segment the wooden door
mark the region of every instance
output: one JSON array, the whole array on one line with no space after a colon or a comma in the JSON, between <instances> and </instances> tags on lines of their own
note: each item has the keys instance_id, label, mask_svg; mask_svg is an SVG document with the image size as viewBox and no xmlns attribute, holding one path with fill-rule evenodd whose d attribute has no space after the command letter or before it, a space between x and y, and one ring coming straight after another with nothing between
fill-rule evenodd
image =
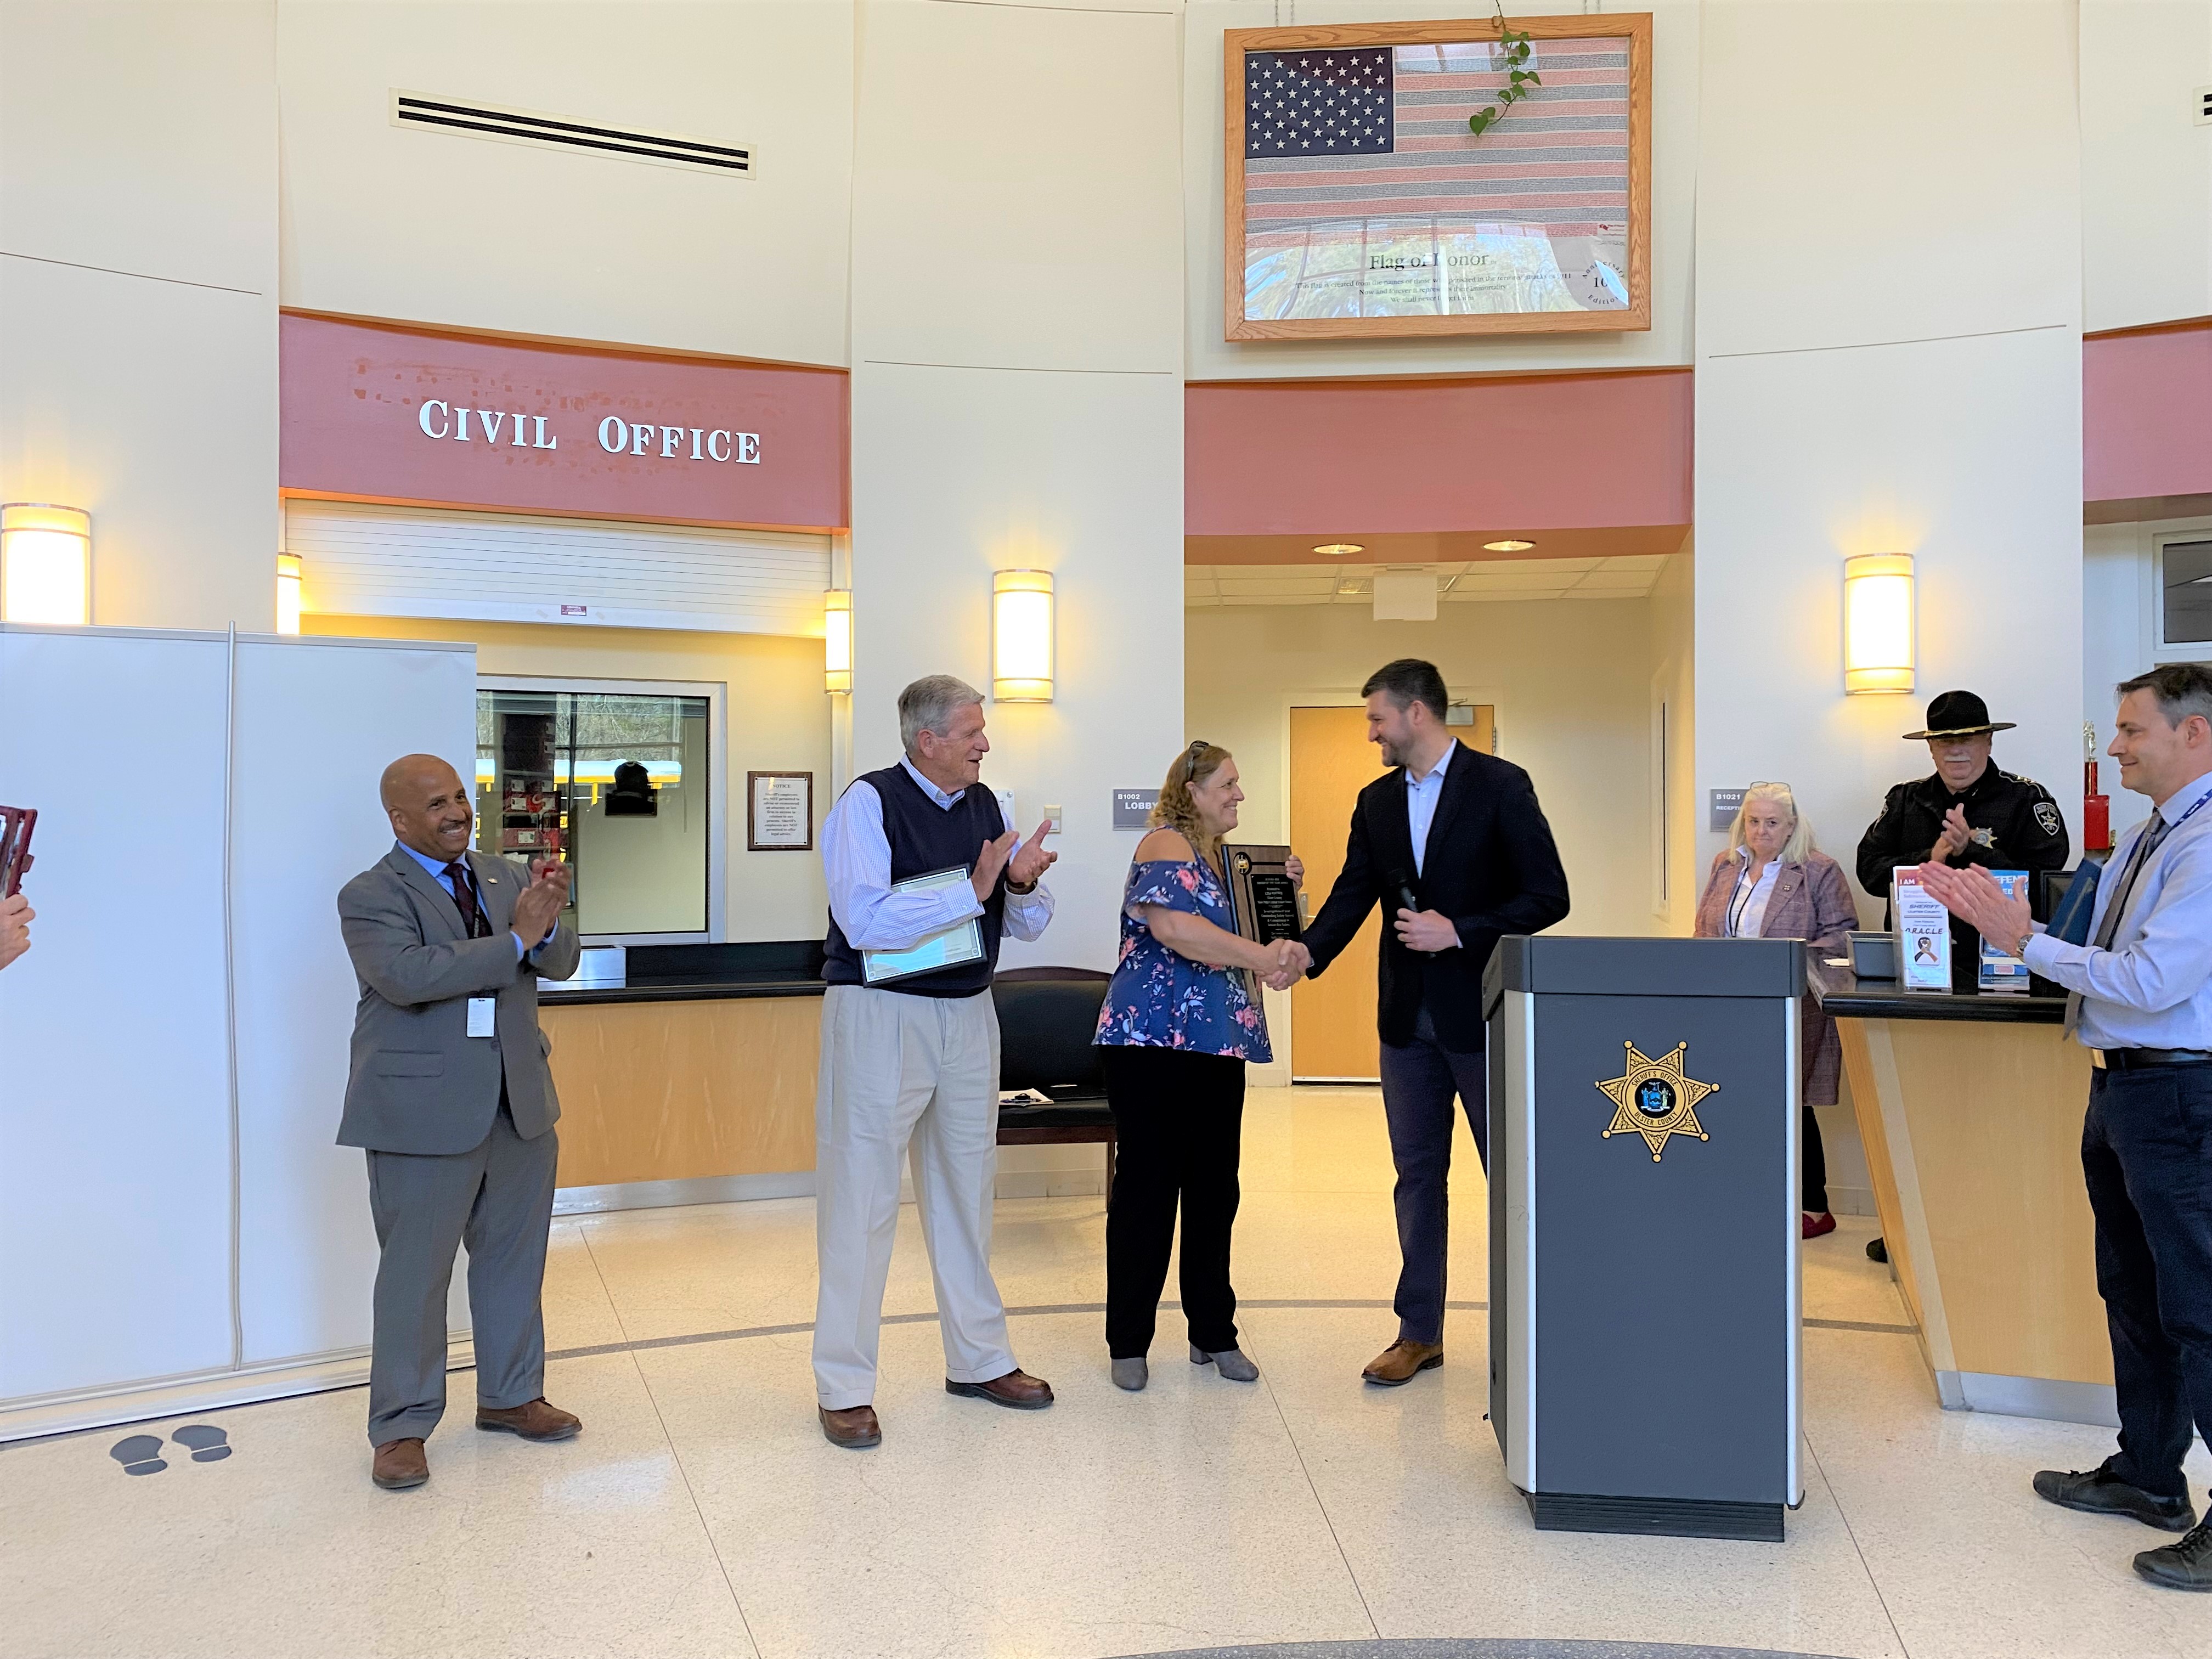
<instances>
[{"instance_id":1,"label":"wooden door","mask_svg":"<svg viewBox=\"0 0 2212 1659\"><path fill-rule=\"evenodd\" d=\"M1291 712L1291 845L1305 863L1312 909L1317 913L1340 871L1356 795L1382 771L1380 750L1367 739L1364 708L1355 707L1295 708ZM1377 905L1351 943L1321 978L1300 981L1292 989L1291 1065L1294 1079L1378 1079L1379 1045L1376 1024L1377 963L1383 908ZM1474 728L1455 732L1469 746L1494 753L1494 708L1477 705Z\"/></svg>"}]
</instances>

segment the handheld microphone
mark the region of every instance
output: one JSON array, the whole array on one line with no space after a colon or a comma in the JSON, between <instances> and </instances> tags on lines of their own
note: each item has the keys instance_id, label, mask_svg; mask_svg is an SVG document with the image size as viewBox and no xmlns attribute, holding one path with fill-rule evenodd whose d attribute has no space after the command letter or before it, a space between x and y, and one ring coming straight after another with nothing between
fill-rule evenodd
<instances>
[{"instance_id":1,"label":"handheld microphone","mask_svg":"<svg viewBox=\"0 0 2212 1659\"><path fill-rule=\"evenodd\" d=\"M1407 874L1403 870L1394 869L1386 875L1385 884L1403 908L1419 913L1421 908Z\"/></svg>"}]
</instances>

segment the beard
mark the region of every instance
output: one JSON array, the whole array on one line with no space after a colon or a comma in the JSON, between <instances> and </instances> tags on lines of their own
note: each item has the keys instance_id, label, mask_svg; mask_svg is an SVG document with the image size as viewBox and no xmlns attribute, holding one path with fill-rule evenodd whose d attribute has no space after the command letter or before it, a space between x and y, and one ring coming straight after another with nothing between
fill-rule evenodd
<instances>
[{"instance_id":1,"label":"beard","mask_svg":"<svg viewBox=\"0 0 2212 1659\"><path fill-rule=\"evenodd\" d=\"M1379 745L1386 767L1397 767L1407 764L1407 756L1396 744L1386 738L1381 740Z\"/></svg>"}]
</instances>

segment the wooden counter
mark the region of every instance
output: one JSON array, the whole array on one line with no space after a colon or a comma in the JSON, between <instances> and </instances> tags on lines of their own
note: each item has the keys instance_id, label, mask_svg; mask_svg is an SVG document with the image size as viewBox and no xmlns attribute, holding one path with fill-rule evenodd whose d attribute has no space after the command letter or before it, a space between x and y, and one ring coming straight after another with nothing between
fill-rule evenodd
<instances>
[{"instance_id":1,"label":"wooden counter","mask_svg":"<svg viewBox=\"0 0 2212 1659\"><path fill-rule=\"evenodd\" d=\"M2095 1290L2094 1230L2078 1154L2091 1073L2087 1052L2062 1036L2063 997L1899 992L1893 982L1857 983L1847 971L1817 967L1814 988L1838 1025L1844 1060L1891 1264L1944 1407L2106 1424L2116 1422L2104 1306Z\"/></svg>"},{"instance_id":2,"label":"wooden counter","mask_svg":"<svg viewBox=\"0 0 2212 1659\"><path fill-rule=\"evenodd\" d=\"M669 999L592 995L589 1001L542 1000L539 1023L552 1042L550 1066L562 1108L557 1187L564 1189L722 1177L805 1174L814 1170L816 1091L822 1006L819 986L810 994L782 990Z\"/></svg>"}]
</instances>

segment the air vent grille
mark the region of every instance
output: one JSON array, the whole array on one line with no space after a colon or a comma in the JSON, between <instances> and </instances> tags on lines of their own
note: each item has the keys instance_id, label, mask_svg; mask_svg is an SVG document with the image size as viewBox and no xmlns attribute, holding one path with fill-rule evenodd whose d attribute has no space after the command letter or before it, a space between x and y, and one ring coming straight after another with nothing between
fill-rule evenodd
<instances>
[{"instance_id":1,"label":"air vent grille","mask_svg":"<svg viewBox=\"0 0 2212 1659\"><path fill-rule=\"evenodd\" d=\"M576 153L596 155L732 176L750 177L757 167L752 148L652 131L617 129L543 112L465 100L439 97L394 88L391 94L391 121L396 126L447 132Z\"/></svg>"}]
</instances>

